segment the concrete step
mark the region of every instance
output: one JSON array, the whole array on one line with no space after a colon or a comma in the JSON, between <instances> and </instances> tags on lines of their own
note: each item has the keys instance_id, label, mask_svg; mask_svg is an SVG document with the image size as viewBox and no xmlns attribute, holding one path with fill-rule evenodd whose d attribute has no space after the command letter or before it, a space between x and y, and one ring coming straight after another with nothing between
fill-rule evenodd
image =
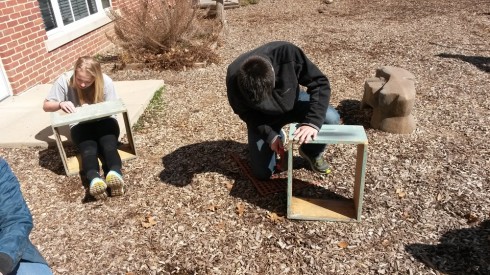
<instances>
[{"instance_id":1,"label":"concrete step","mask_svg":"<svg viewBox=\"0 0 490 275\"><path fill-rule=\"evenodd\" d=\"M216 1L214 0L200 0L199 5L200 8L206 8L215 9L216 7ZM240 7L239 2L239 0L225 0L224 3L224 8L227 9L238 8Z\"/></svg>"}]
</instances>

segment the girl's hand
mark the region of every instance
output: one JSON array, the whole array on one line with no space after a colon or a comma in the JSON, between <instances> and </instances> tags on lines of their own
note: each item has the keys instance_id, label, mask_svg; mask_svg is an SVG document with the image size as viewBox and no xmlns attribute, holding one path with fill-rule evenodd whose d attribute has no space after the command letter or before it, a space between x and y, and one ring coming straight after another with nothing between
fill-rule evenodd
<instances>
[{"instance_id":1,"label":"girl's hand","mask_svg":"<svg viewBox=\"0 0 490 275\"><path fill-rule=\"evenodd\" d=\"M70 101L63 101L59 103L59 105L60 109L67 113L74 113L76 110L74 104Z\"/></svg>"}]
</instances>

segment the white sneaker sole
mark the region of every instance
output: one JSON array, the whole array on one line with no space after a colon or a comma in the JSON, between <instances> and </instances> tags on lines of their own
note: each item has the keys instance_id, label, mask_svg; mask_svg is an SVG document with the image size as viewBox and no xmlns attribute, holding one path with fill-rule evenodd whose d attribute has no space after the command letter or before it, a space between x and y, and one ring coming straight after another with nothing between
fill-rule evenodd
<instances>
[{"instance_id":1,"label":"white sneaker sole","mask_svg":"<svg viewBox=\"0 0 490 275\"><path fill-rule=\"evenodd\" d=\"M89 191L90 195L91 195L97 200L103 200L107 198L107 191L106 193L107 186L105 182L101 180L91 184Z\"/></svg>"},{"instance_id":2,"label":"white sneaker sole","mask_svg":"<svg viewBox=\"0 0 490 275\"><path fill-rule=\"evenodd\" d=\"M122 196L124 193L124 182L122 178L116 174L114 173L109 172L106 178L107 186L109 189L110 187L111 196Z\"/></svg>"}]
</instances>

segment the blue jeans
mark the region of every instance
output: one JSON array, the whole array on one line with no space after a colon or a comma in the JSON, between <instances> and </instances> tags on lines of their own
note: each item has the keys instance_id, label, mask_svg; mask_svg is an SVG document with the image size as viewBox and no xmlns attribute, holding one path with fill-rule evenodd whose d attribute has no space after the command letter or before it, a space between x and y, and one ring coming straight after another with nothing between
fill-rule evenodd
<instances>
[{"instance_id":1,"label":"blue jeans","mask_svg":"<svg viewBox=\"0 0 490 275\"><path fill-rule=\"evenodd\" d=\"M250 162L252 172L257 179L264 180L269 179L275 170L277 155L270 149L270 145L264 140L260 136L255 130L248 128L248 142ZM298 122L303 120L309 110L309 94L301 91L299 97L294 109L282 118L280 122L274 125L269 125L278 133L280 133L280 129L289 123ZM302 151L309 156L316 157L323 153L326 147L326 144L302 144L301 147ZM333 106L329 105L325 114L324 124L340 124L340 116L337 110Z\"/></svg>"},{"instance_id":2,"label":"blue jeans","mask_svg":"<svg viewBox=\"0 0 490 275\"><path fill-rule=\"evenodd\" d=\"M52 275L53 273L49 267L46 264L29 262L25 261L21 261L17 266L9 275Z\"/></svg>"}]
</instances>

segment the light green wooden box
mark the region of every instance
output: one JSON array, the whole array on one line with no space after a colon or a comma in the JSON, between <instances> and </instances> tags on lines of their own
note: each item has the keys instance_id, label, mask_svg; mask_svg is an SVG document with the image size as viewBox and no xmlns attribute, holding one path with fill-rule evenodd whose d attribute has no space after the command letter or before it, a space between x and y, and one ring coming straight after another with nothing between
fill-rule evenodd
<instances>
[{"instance_id":1,"label":"light green wooden box","mask_svg":"<svg viewBox=\"0 0 490 275\"><path fill-rule=\"evenodd\" d=\"M62 111L51 113L51 118L52 128L60 155L67 175L75 175L79 173L81 169L81 164L79 155L68 158L61 139L60 128L73 123L87 121L109 116L122 113L124 121L128 143L120 146L118 150L122 160L126 160L136 158L136 152L130 123L126 107L120 99L116 101L106 101L101 103L93 104L77 108L77 112L69 114L65 113Z\"/></svg>"},{"instance_id":2,"label":"light green wooden box","mask_svg":"<svg viewBox=\"0 0 490 275\"><path fill-rule=\"evenodd\" d=\"M368 142L366 134L362 126L354 125L323 125L319 132L316 140L309 143L328 144L352 144L357 145L357 150L354 189L353 198L348 200L322 199L316 199L292 196L293 172L293 134L296 129L296 124L290 124L289 131L288 158L287 214L287 217L291 219L312 220L337 221L360 221L361 217L366 167Z\"/></svg>"}]
</instances>

